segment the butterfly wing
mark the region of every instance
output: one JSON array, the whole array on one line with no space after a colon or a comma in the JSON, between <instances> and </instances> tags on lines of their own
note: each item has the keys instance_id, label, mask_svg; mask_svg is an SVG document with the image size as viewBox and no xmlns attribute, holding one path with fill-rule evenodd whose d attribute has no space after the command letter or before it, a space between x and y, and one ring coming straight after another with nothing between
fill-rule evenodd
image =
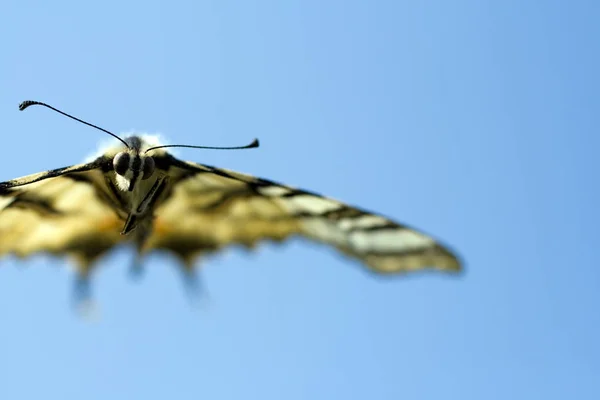
<instances>
[{"instance_id":1,"label":"butterfly wing","mask_svg":"<svg viewBox=\"0 0 600 400\"><path fill-rule=\"evenodd\" d=\"M171 157L169 170L170 182L170 191L155 211L154 232L147 241L145 250L166 249L180 257L187 265L191 265L195 258L203 253L216 251L225 246L237 244L252 247L264 240L282 241L292 236L299 236L332 246L345 254L361 261L373 271L380 273L396 273L431 268L447 271L459 271L461 267L459 259L448 249L429 236L383 217L320 195L236 172L204 165L181 161Z\"/></svg>"},{"instance_id":2,"label":"butterfly wing","mask_svg":"<svg viewBox=\"0 0 600 400\"><path fill-rule=\"evenodd\" d=\"M106 187L100 161L93 162L39 173L0 183L0 255L12 254L23 257L40 252L46 252L57 255L67 254L76 260L81 274L86 275L92 262L122 239L119 233L122 223L111 207L99 199Z\"/></svg>"}]
</instances>

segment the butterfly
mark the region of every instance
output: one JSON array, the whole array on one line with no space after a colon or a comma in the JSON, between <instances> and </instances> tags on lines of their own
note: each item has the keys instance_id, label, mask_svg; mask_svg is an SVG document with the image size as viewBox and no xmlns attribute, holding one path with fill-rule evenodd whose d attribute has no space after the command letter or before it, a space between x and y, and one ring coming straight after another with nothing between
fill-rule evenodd
<instances>
[{"instance_id":1,"label":"butterfly","mask_svg":"<svg viewBox=\"0 0 600 400\"><path fill-rule=\"evenodd\" d=\"M68 256L75 261L79 282L86 282L100 257L117 245L127 242L132 244L140 257L154 250L164 250L177 256L184 271L192 272L197 258L232 245L240 245L251 248L266 240L281 242L293 236L299 236L334 247L343 254L360 262L371 271L380 274L392 274L428 269L455 272L461 271L461 262L456 254L427 234L379 215L309 191L229 170L178 159L164 149L172 147L213 148L204 146L164 145L153 143L146 137L136 135L123 138L41 102L25 101L18 107L23 110L33 105L40 105L107 133L117 139L117 143L89 162L38 173L0 183L0 256L11 254L22 258L39 252ZM250 145L217 149L237 149L259 147L256 139Z\"/></svg>"}]
</instances>

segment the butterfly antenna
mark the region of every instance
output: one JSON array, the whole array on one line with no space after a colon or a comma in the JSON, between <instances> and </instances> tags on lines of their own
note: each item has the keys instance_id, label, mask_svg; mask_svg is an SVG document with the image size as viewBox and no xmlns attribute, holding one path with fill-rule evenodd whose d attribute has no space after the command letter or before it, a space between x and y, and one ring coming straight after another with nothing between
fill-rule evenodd
<instances>
[{"instance_id":1,"label":"butterfly antenna","mask_svg":"<svg viewBox=\"0 0 600 400\"><path fill-rule=\"evenodd\" d=\"M177 147L184 148L208 149L223 150L235 150L255 148L259 147L259 139L255 139L249 144L244 146L224 147L199 146L187 145L164 145L152 147L146 150L145 153L149 151L161 148Z\"/></svg>"},{"instance_id":2,"label":"butterfly antenna","mask_svg":"<svg viewBox=\"0 0 600 400\"><path fill-rule=\"evenodd\" d=\"M122 139L116 135L109 131L100 127L75 117L62 111L42 102L28 100L22 102L19 106L19 110L22 111L29 107L33 105L38 105L46 107L65 116L84 124L97 129L106 133L112 136L123 143L127 148L131 147Z\"/></svg>"}]
</instances>

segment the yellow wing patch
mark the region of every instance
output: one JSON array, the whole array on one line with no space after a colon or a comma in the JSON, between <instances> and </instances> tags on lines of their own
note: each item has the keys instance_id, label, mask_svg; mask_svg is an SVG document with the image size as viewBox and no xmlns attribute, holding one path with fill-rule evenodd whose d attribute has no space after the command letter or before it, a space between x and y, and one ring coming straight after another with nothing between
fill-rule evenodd
<instances>
[{"instance_id":1,"label":"yellow wing patch","mask_svg":"<svg viewBox=\"0 0 600 400\"><path fill-rule=\"evenodd\" d=\"M75 176L64 175L0 191L0 255L11 254L23 257L39 252L47 252L57 255L67 254L77 261L81 271L86 272L92 262L122 239L118 232L122 223L113 211L98 199L97 193L91 182L95 179L102 179L102 173L95 171L87 171Z\"/></svg>"}]
</instances>

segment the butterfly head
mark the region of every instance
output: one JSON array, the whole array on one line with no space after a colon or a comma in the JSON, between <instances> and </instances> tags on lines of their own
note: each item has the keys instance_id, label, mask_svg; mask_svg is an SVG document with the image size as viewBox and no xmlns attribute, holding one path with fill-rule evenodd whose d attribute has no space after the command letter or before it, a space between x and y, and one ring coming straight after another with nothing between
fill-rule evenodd
<instances>
[{"instance_id":1,"label":"butterfly head","mask_svg":"<svg viewBox=\"0 0 600 400\"><path fill-rule=\"evenodd\" d=\"M131 151L124 151L115 155L113 159L113 167L116 174L128 182L127 190L132 191L138 179L144 180L148 179L153 175L155 168L155 164L153 158L150 156L142 156L138 154L131 154Z\"/></svg>"},{"instance_id":2,"label":"butterfly head","mask_svg":"<svg viewBox=\"0 0 600 400\"><path fill-rule=\"evenodd\" d=\"M129 147L115 154L112 161L114 171L116 175L118 184L121 189L125 191L132 191L137 183L141 180L146 180L152 177L155 171L155 162L152 156L144 154L141 149L143 142L139 137L135 136L125 139Z\"/></svg>"}]
</instances>

